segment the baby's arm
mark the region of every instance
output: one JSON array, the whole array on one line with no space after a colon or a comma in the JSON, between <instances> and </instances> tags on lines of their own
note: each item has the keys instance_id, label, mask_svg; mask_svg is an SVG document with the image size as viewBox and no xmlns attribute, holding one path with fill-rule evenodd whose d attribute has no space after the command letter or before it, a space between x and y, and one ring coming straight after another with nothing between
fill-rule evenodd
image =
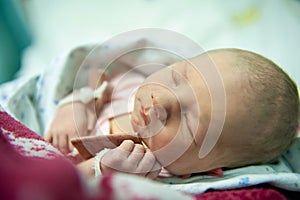
<instances>
[{"instance_id":1,"label":"baby's arm","mask_svg":"<svg viewBox=\"0 0 300 200\"><path fill-rule=\"evenodd\" d=\"M138 175L153 179L154 179L158 176L160 172L162 167L156 159L154 155L149 149L145 149L141 144L136 144L130 140L126 140L121 143L121 145L117 147L106 152L100 161L100 163L95 163L95 158L86 161L78 165L78 169L85 175L90 176L94 174L94 170L91 166L94 164L100 164L101 173L104 174L114 172L118 172Z\"/></svg>"},{"instance_id":2,"label":"baby's arm","mask_svg":"<svg viewBox=\"0 0 300 200\"><path fill-rule=\"evenodd\" d=\"M45 140L51 143L56 147L64 153L71 152L73 147L70 143L70 139L75 137L84 136L88 135L89 131L93 129L98 113L95 113L95 110L99 111L102 104L103 97L99 99L90 101L89 103L85 103L79 100L72 101L75 96L69 96L67 103L60 104L58 108L55 116L46 135L45 136ZM101 75L101 72L95 73L97 72L90 70L92 71L89 80L89 88L93 89L102 83L104 79L100 79ZM80 94L79 91L75 91L80 98ZM70 98L72 100L69 102ZM63 102L64 100L60 101Z\"/></svg>"}]
</instances>

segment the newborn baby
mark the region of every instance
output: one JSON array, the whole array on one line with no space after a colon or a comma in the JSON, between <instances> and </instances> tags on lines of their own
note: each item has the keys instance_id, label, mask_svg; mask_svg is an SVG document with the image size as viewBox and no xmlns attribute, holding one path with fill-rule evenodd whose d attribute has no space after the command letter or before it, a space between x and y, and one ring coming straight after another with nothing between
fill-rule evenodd
<instances>
[{"instance_id":1,"label":"newborn baby","mask_svg":"<svg viewBox=\"0 0 300 200\"><path fill-rule=\"evenodd\" d=\"M93 173L91 165L96 163L103 173L114 171L132 173L154 178L158 175L162 167L174 175L187 176L191 174L210 171L222 167L233 168L253 164L259 164L271 161L283 153L295 137L298 124L298 116L299 104L297 88L291 79L281 69L268 59L254 53L237 49L220 49L207 52L191 59L179 62L158 71L148 77L138 89L135 96L134 109L131 115L131 123L133 129L143 141L143 145L126 140L117 148L105 150L98 158L93 158L80 164L79 168L89 174ZM47 137L48 141L52 142L51 129ZM118 126L123 127L119 122Z\"/></svg>"}]
</instances>

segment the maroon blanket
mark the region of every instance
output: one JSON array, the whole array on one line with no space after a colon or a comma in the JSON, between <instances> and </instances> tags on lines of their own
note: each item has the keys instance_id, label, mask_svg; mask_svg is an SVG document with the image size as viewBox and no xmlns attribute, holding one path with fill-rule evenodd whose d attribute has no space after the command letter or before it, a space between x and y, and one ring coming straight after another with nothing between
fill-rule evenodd
<instances>
[{"instance_id":1,"label":"maroon blanket","mask_svg":"<svg viewBox=\"0 0 300 200\"><path fill-rule=\"evenodd\" d=\"M86 190L74 166L70 161L59 154L56 150L49 148L42 138L15 120L5 112L0 112L0 199L7 199L11 200L18 199L37 199L41 200L45 199L49 200L60 199L64 200L71 199L73 200L110 199L118 198L114 195L114 189L110 181L113 175L106 176L102 177L95 188L99 190L94 195L90 195ZM211 200L218 199L277 199L279 200L287 198L274 188L256 187L258 188L249 188L225 191L213 191L202 194L194 195L194 199L207 199ZM128 195L125 199L158 199L156 198L142 197L128 198ZM41 142L33 143L26 147L22 146L23 143L30 143L32 140ZM166 196L162 199L168 199ZM31 154L31 151L36 153Z\"/></svg>"}]
</instances>

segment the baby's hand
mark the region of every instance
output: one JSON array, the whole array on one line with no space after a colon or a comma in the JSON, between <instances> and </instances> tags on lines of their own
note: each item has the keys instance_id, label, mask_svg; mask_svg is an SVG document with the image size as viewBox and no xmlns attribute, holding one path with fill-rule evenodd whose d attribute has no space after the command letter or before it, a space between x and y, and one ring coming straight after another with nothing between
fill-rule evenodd
<instances>
[{"instance_id":1,"label":"baby's hand","mask_svg":"<svg viewBox=\"0 0 300 200\"><path fill-rule=\"evenodd\" d=\"M150 150L145 148L140 144L136 144L130 140L124 140L120 146L107 152L103 157L100 163L100 166L102 173L113 172L121 172L125 173L134 174L147 177L152 179L156 178L161 170L162 166L159 164L154 155Z\"/></svg>"},{"instance_id":2,"label":"baby's hand","mask_svg":"<svg viewBox=\"0 0 300 200\"><path fill-rule=\"evenodd\" d=\"M85 105L79 102L69 103L58 108L55 118L52 122L49 130L45 136L45 140L47 141L64 153L69 153L73 148L70 143L70 139L75 137L84 136L88 134L88 117L87 117Z\"/></svg>"}]
</instances>

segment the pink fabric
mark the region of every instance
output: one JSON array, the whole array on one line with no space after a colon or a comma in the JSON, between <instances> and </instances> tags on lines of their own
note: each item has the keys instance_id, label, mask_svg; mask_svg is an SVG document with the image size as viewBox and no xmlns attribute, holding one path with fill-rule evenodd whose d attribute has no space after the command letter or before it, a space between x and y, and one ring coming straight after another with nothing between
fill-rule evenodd
<instances>
[{"instance_id":1,"label":"pink fabric","mask_svg":"<svg viewBox=\"0 0 300 200\"><path fill-rule=\"evenodd\" d=\"M11 118L7 113L0 112L1 121L0 122L1 129L0 130L0 158L1 162L0 169L0 199L50 199L75 199L82 199L83 195L79 178L75 169L66 159L58 155L52 159L45 159L37 157L25 157L20 154L19 149L9 143L9 140L4 133L8 131L14 132L16 137L31 137L42 141L42 138ZM77 192L65 192L71 189L71 190Z\"/></svg>"},{"instance_id":2,"label":"pink fabric","mask_svg":"<svg viewBox=\"0 0 300 200\"><path fill-rule=\"evenodd\" d=\"M35 139L39 140L43 140L44 139L40 136L34 133L29 129L25 127L22 124L15 121L6 113L4 112L0 112L0 126L2 130L5 130L13 132L16 137L22 137Z\"/></svg>"},{"instance_id":3,"label":"pink fabric","mask_svg":"<svg viewBox=\"0 0 300 200\"><path fill-rule=\"evenodd\" d=\"M200 195L196 195L196 199L199 200L218 200L216 199L225 200L232 200L236 199L243 200L283 200L287 199L277 191L272 189L258 188L253 188L249 189L232 190L224 191L220 191L208 192Z\"/></svg>"},{"instance_id":4,"label":"pink fabric","mask_svg":"<svg viewBox=\"0 0 300 200\"><path fill-rule=\"evenodd\" d=\"M1 130L4 136L5 136L9 143L13 145L15 150L19 152L21 155L30 157L53 158L60 156L61 154L58 150L43 140L43 138L26 128L21 124L11 120L11 117L5 113L1 112L0 114L1 118L0 124Z\"/></svg>"},{"instance_id":5,"label":"pink fabric","mask_svg":"<svg viewBox=\"0 0 300 200\"><path fill-rule=\"evenodd\" d=\"M134 95L137 88L141 85L145 78L142 74L132 71L125 74L126 75L122 74L113 78L109 83L109 88L111 88L113 92L112 96L111 101L105 104L99 118L96 123L96 135L110 134L110 130L109 119L115 117L119 115L126 114L132 112L133 108Z\"/></svg>"}]
</instances>

